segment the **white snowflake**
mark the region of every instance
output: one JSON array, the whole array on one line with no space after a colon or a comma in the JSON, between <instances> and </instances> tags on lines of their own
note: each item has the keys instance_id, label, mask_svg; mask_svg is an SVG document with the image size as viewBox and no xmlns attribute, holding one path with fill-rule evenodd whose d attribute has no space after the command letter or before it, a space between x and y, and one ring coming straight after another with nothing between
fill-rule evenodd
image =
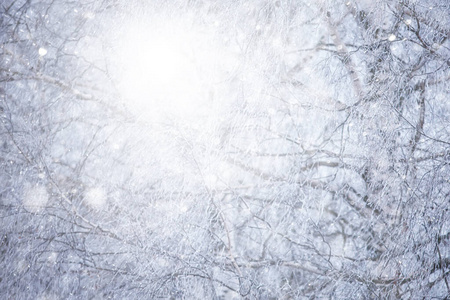
<instances>
[{"instance_id":1,"label":"white snowflake","mask_svg":"<svg viewBox=\"0 0 450 300\"><path fill-rule=\"evenodd\" d=\"M45 56L47 54L47 50L46 49L41 47L42 48L39 48L38 52L40 56Z\"/></svg>"},{"instance_id":2,"label":"white snowflake","mask_svg":"<svg viewBox=\"0 0 450 300\"><path fill-rule=\"evenodd\" d=\"M105 204L106 203L107 195L104 189L97 187L93 188L91 188L86 191L84 199L87 205L94 209L98 209L102 208Z\"/></svg>"},{"instance_id":3,"label":"white snowflake","mask_svg":"<svg viewBox=\"0 0 450 300\"><path fill-rule=\"evenodd\" d=\"M35 186L33 187L26 187L23 199L23 204L25 208L26 209L31 212L36 213L42 211L47 203L49 197L47 192L44 186Z\"/></svg>"}]
</instances>

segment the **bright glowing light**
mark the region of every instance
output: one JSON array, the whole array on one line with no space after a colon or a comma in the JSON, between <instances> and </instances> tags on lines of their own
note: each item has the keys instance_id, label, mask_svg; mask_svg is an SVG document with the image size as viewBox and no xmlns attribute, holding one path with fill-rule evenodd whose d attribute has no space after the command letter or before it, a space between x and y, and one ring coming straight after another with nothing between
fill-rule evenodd
<instances>
[{"instance_id":1,"label":"bright glowing light","mask_svg":"<svg viewBox=\"0 0 450 300\"><path fill-rule=\"evenodd\" d=\"M128 25L124 31L123 36L117 51L121 68L119 84L119 89L128 107L139 115L155 119L160 119L165 117L176 118L185 118L197 119L211 102L208 97L215 82L220 81L220 59L223 55L220 48L212 43L212 39L203 32L192 28L186 29L180 24L165 21L157 24L149 24L142 22Z\"/></svg>"},{"instance_id":2,"label":"bright glowing light","mask_svg":"<svg viewBox=\"0 0 450 300\"><path fill-rule=\"evenodd\" d=\"M174 40L167 39L161 36L146 36L137 31L131 31L127 41L125 41L124 46L122 50L121 57L125 72L123 80L121 82L121 87L128 98L142 97L146 94L153 97L155 92L161 92L172 84L176 84L176 81L182 79L181 76L187 66L186 59Z\"/></svg>"}]
</instances>

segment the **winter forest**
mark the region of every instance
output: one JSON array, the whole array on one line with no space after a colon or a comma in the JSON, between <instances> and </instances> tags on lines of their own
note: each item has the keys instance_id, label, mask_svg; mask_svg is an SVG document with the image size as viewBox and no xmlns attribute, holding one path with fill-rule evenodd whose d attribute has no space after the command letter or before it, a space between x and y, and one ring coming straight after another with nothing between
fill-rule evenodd
<instances>
[{"instance_id":1,"label":"winter forest","mask_svg":"<svg viewBox=\"0 0 450 300\"><path fill-rule=\"evenodd\" d=\"M0 299L448 299L450 291L450 6L449 0L250 0L246 1L224 0L1 0L0 12Z\"/></svg>"}]
</instances>

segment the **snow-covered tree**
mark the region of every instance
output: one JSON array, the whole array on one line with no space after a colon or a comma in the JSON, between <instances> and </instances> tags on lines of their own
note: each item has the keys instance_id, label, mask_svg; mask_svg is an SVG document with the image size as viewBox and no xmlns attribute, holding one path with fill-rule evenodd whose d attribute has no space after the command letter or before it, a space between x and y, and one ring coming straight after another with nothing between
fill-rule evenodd
<instances>
[{"instance_id":1,"label":"snow-covered tree","mask_svg":"<svg viewBox=\"0 0 450 300\"><path fill-rule=\"evenodd\" d=\"M10 299L151 299L155 298L188 299L446 299L450 293L450 88L450 6L448 1L256 1L62 1L4 0L0 6L0 131L1 137L0 178L0 298Z\"/></svg>"}]
</instances>

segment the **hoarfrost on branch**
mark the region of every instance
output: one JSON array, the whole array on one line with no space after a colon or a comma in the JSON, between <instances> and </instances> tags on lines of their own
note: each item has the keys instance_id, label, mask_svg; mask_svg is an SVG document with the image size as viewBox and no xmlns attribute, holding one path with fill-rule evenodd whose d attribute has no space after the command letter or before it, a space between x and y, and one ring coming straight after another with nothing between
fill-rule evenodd
<instances>
[{"instance_id":1,"label":"hoarfrost on branch","mask_svg":"<svg viewBox=\"0 0 450 300\"><path fill-rule=\"evenodd\" d=\"M0 299L156 299L446 299L450 293L450 85L450 5L446 0L389 1L227 1L22 1L4 0L0 6L0 256Z\"/></svg>"}]
</instances>

